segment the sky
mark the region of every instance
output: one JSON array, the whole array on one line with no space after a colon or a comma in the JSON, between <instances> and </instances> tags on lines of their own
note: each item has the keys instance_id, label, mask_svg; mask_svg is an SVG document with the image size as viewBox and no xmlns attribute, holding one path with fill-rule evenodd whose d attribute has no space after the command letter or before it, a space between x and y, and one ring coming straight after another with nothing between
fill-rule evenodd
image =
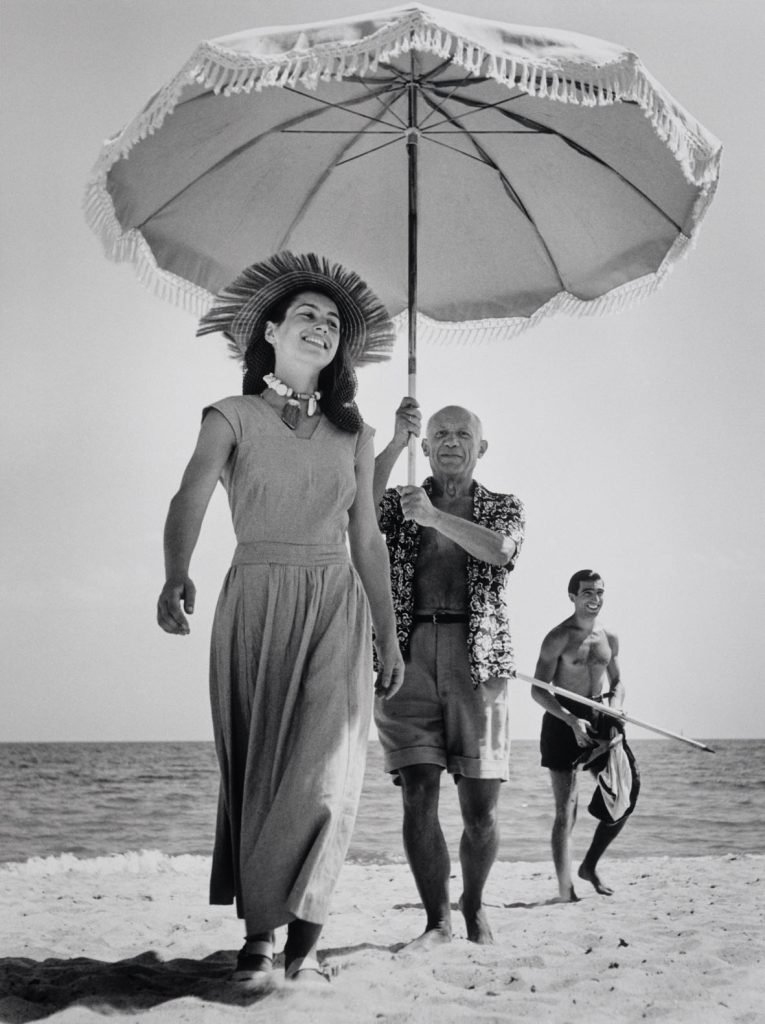
<instances>
[{"instance_id":1,"label":"sky","mask_svg":"<svg viewBox=\"0 0 765 1024\"><path fill-rule=\"evenodd\" d=\"M211 614L235 544L222 489L213 498L192 566L199 594L190 637L169 637L155 624L155 602L163 581L162 531L166 509L195 441L202 407L240 389L240 372L218 336L195 339L195 318L151 295L129 265L107 262L81 211L85 183L104 139L119 130L187 59L199 41L254 27L338 17L385 5L357 0L0 0L0 225L2 564L0 583L0 741L210 740L207 665ZM504 345L485 344L473 349L430 346L419 353L419 399L426 413L455 402L480 413L489 447L475 474L487 487L519 495L527 508L527 537L508 596L519 671L532 675L542 636L571 612L565 585L575 569L595 568L607 584L603 622L619 635L628 713L698 739L765 736L765 689L759 643L765 619L762 450L765 439L763 274L765 143L761 125L760 45L765 21L761 0L471 0L470 14L591 34L633 49L664 86L724 144L721 183L694 248L659 292L627 312L596 318L552 318ZM388 365L361 370L359 404L382 446L391 434L394 409L407 386L403 341ZM511 737L536 737L541 713L523 684L512 683Z\"/></svg>"}]
</instances>

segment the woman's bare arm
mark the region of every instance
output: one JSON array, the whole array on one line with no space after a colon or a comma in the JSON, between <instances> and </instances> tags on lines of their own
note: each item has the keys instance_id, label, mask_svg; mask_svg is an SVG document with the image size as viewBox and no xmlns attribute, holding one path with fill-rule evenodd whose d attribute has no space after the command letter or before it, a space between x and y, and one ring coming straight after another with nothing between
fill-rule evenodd
<instances>
[{"instance_id":1,"label":"woman's bare arm","mask_svg":"<svg viewBox=\"0 0 765 1024\"><path fill-rule=\"evenodd\" d=\"M378 526L373 502L372 487L374 468L374 456L371 443L359 456L356 469L357 491L355 501L349 512L349 539L352 559L364 587L369 602L375 633L375 643L382 668L375 686L379 696L392 696L403 684L403 662L397 640L395 619L390 588L389 560L386 545Z\"/></svg>"},{"instance_id":2,"label":"woman's bare arm","mask_svg":"<svg viewBox=\"0 0 765 1024\"><path fill-rule=\"evenodd\" d=\"M188 574L192 554L198 539L203 519L216 484L235 446L235 437L232 429L222 414L211 408L203 421L195 450L185 470L179 490L171 500L164 531L164 544L166 581L158 600L157 621L166 632L184 635L190 633L189 624L185 614L193 613L196 593L194 585Z\"/></svg>"}]
</instances>

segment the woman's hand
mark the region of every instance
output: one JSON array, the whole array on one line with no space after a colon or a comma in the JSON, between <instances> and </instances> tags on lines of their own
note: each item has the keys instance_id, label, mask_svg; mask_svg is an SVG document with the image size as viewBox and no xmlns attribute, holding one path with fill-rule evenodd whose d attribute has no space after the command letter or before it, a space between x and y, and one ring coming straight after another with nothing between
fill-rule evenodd
<instances>
[{"instance_id":1,"label":"woman's hand","mask_svg":"<svg viewBox=\"0 0 765 1024\"><path fill-rule=\"evenodd\" d=\"M193 613L196 593L195 587L192 581L187 575L176 579L169 579L165 584L158 600L157 609L157 622L163 630L171 634L186 635L190 634L190 627L184 611L189 615Z\"/></svg>"},{"instance_id":2,"label":"woman's hand","mask_svg":"<svg viewBox=\"0 0 765 1024\"><path fill-rule=\"evenodd\" d=\"M404 662L395 635L389 643L382 643L376 637L375 645L379 662L381 666L375 682L375 693L376 697L386 700L393 696L401 687L404 681Z\"/></svg>"}]
</instances>

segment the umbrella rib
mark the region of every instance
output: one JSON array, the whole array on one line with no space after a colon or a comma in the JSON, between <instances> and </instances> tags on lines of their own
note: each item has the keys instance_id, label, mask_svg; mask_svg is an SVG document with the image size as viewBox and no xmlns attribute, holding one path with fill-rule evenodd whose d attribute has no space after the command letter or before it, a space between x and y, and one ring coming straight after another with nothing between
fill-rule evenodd
<instances>
[{"instance_id":1,"label":"umbrella rib","mask_svg":"<svg viewBox=\"0 0 765 1024\"><path fill-rule=\"evenodd\" d=\"M358 132L351 130L319 129L294 129L280 129L280 134L311 134L346 135L354 135ZM484 130L480 129L472 131L472 135L519 135L530 136L543 134L526 129L508 129ZM385 130L376 129L367 129L367 135L394 135L401 138L402 132L399 128ZM437 135L445 135L457 137L463 133L463 129L458 127L458 130L448 131L449 130L439 131L430 130L422 134L430 137Z\"/></svg>"},{"instance_id":2,"label":"umbrella rib","mask_svg":"<svg viewBox=\"0 0 765 1024\"><path fill-rule=\"evenodd\" d=\"M442 69L453 64L453 57L450 56L429 71L425 71L418 77L420 82L434 78Z\"/></svg>"},{"instance_id":3,"label":"umbrella rib","mask_svg":"<svg viewBox=\"0 0 765 1024\"><path fill-rule=\"evenodd\" d=\"M388 81L396 80L402 93L416 79L412 73L407 74L391 64L380 62L380 66L389 71L392 77ZM436 76L442 70L453 63L453 59L449 57L434 68L417 76L416 80L419 88L422 88L422 83L428 81ZM368 89L368 80L361 76L353 75L346 79L362 85ZM391 115L396 118L402 127L408 127L407 122L398 115L395 110L390 110ZM458 81L454 86L455 90L465 83L469 77L468 75ZM386 80L374 79L374 81L384 81ZM393 88L392 84L389 88Z\"/></svg>"},{"instance_id":4,"label":"umbrella rib","mask_svg":"<svg viewBox=\"0 0 765 1024\"><path fill-rule=\"evenodd\" d=\"M507 177L490 155L477 141L470 132L463 128L462 130L465 136L471 143L481 158L483 163L495 171L500 179L503 189L510 200L525 217L533 229L542 248L545 252L562 290L567 289L556 262L536 222ZM433 102L429 96L422 94L425 102L432 105ZM429 140L437 144L443 144L433 140ZM428 138L427 133L424 138Z\"/></svg>"},{"instance_id":5,"label":"umbrella rib","mask_svg":"<svg viewBox=\"0 0 765 1024\"><path fill-rule=\"evenodd\" d=\"M521 135L530 137L544 134L526 129L485 130L478 129L471 132L472 135ZM454 131L439 131L429 130L423 134L429 138L435 135L442 135L459 136L465 130L458 126L458 130Z\"/></svg>"},{"instance_id":6,"label":"umbrella rib","mask_svg":"<svg viewBox=\"0 0 765 1024\"><path fill-rule=\"evenodd\" d=\"M430 126L429 132L446 123L453 123L457 120L462 120L471 115L495 109L501 109L506 103L515 101L523 97L524 94L519 92L518 94L509 96L490 104L482 104L464 113L459 115L455 118L451 116L437 103L435 107L439 112L444 114L444 119ZM449 93L441 98L444 102L453 97L456 90L456 88ZM437 86L430 85L433 91L437 91ZM459 100L460 96L455 98Z\"/></svg>"},{"instance_id":7,"label":"umbrella rib","mask_svg":"<svg viewBox=\"0 0 765 1024\"><path fill-rule=\"evenodd\" d=\"M536 229L533 219L515 190L499 166L475 139L471 133L460 125L456 125L460 130L461 135L471 142L477 153L477 157L435 139L431 139L428 133L423 134L423 138L437 145L441 145L469 158L475 159L494 170L498 175L508 196L517 207ZM425 94L423 98L429 105L433 106L433 101Z\"/></svg>"},{"instance_id":8,"label":"umbrella rib","mask_svg":"<svg viewBox=\"0 0 765 1024\"><path fill-rule=\"evenodd\" d=\"M369 75L349 74L343 76L343 82L351 82L356 84L371 83L385 83L389 85L395 80L400 82L404 80L403 76L394 67L380 64L381 67L386 67L394 73L391 77L377 77L373 74Z\"/></svg>"},{"instance_id":9,"label":"umbrella rib","mask_svg":"<svg viewBox=\"0 0 765 1024\"><path fill-rule=\"evenodd\" d=\"M484 165L493 167L493 164L484 157L469 153L454 146L434 138L428 133L422 137L431 144L440 146L468 159L471 159ZM448 133L452 135L457 133Z\"/></svg>"},{"instance_id":10,"label":"umbrella rib","mask_svg":"<svg viewBox=\"0 0 765 1024\"><path fill-rule=\"evenodd\" d=\"M426 135L424 138L432 144L441 146L467 158L483 164L496 172L508 196L513 203L538 232L538 229L530 213L508 179L496 163L483 148L478 145L469 133L464 133L476 148L479 154L478 156L471 154Z\"/></svg>"},{"instance_id":11,"label":"umbrella rib","mask_svg":"<svg viewBox=\"0 0 765 1024\"><path fill-rule=\"evenodd\" d=\"M364 87L372 98L376 98L367 81L361 77L354 77L353 80ZM388 112L398 121L400 126L403 128L407 127L406 121L393 109L389 108ZM403 87L399 81L398 90L402 91ZM393 85L389 85L389 89L394 89Z\"/></svg>"},{"instance_id":12,"label":"umbrella rib","mask_svg":"<svg viewBox=\"0 0 765 1024\"><path fill-rule=\"evenodd\" d=\"M362 113L358 111L349 109L346 103L341 104L330 102L312 94L306 93L289 86L283 86L284 90L291 92L304 98L309 99L326 107L339 110L350 113L369 121L377 122L394 129L398 127L396 124L373 117ZM377 90L368 90L368 95L354 99L359 104L369 98L376 98L390 92L395 88L397 89L399 94L403 91L400 87L389 86L388 88Z\"/></svg>"},{"instance_id":13,"label":"umbrella rib","mask_svg":"<svg viewBox=\"0 0 765 1024\"><path fill-rule=\"evenodd\" d=\"M282 133L290 133L290 129L283 125L296 125L317 117L326 112L323 108L306 111L291 118L279 125L275 125L265 131L243 143L222 157L199 174L148 214L142 221L133 226L141 230L149 219L155 216L177 199L186 191L210 174L214 172L256 145L264 138L277 132ZM366 102L371 96L365 95L349 99L347 104ZM380 90L380 95L384 95L391 90ZM296 90L290 90L301 96L306 95ZM389 105L393 103L399 97L393 97ZM394 124L391 128L397 131L398 127ZM348 110L349 114L357 111Z\"/></svg>"},{"instance_id":14,"label":"umbrella rib","mask_svg":"<svg viewBox=\"0 0 765 1024\"><path fill-rule=\"evenodd\" d=\"M277 249L281 250L287 247L291 235L303 217L309 205L335 168L338 166L341 157L351 148L358 139L365 135L368 128L364 125L353 138L349 139L336 156L334 161L321 172L311 188L307 192L292 221L284 233ZM387 113L388 107L399 97L393 96L384 105L383 113ZM397 140L390 140L385 146Z\"/></svg>"},{"instance_id":15,"label":"umbrella rib","mask_svg":"<svg viewBox=\"0 0 765 1024\"><path fill-rule=\"evenodd\" d=\"M334 164L334 167L339 167L365 156L383 149L400 141L404 137L398 132L398 137L373 147L363 152L339 161ZM357 133L357 138L362 133ZM369 134L377 134L375 133L366 133Z\"/></svg>"},{"instance_id":16,"label":"umbrella rib","mask_svg":"<svg viewBox=\"0 0 765 1024\"><path fill-rule=\"evenodd\" d=\"M281 129L280 134L326 134L339 136L342 135L358 135L358 131L347 130L319 129ZM380 130L371 130L367 129L367 134L372 135L394 135L401 138L402 133L400 129ZM527 132L516 132L508 131L500 134L530 134ZM441 133L444 134L457 134L455 133Z\"/></svg>"},{"instance_id":17,"label":"umbrella rib","mask_svg":"<svg viewBox=\"0 0 765 1024\"><path fill-rule=\"evenodd\" d=\"M434 68L429 71L423 72L415 78L414 74L404 72L392 65L381 61L379 66L384 68L390 72L403 86L408 86L416 80L418 84L431 78L437 74L445 67L452 63L453 59L449 57ZM356 80L356 76L349 76L350 80Z\"/></svg>"},{"instance_id":18,"label":"umbrella rib","mask_svg":"<svg viewBox=\"0 0 765 1024\"><path fill-rule=\"evenodd\" d=\"M446 102L449 98L455 92L469 80L469 73L462 78L462 80L455 83L453 89L443 98L443 102ZM418 126L421 131L424 131L430 119L435 116L437 108L441 112L439 107L434 107L421 123ZM435 125L432 127L436 127L439 125Z\"/></svg>"},{"instance_id":19,"label":"umbrella rib","mask_svg":"<svg viewBox=\"0 0 765 1024\"><path fill-rule=\"evenodd\" d=\"M605 160L558 130L542 124L524 115L518 114L500 107L498 113L529 129L532 133L552 135L580 154L598 164L616 176L628 187L637 193L675 228L679 233L684 234L682 227L677 222L637 185ZM481 109L480 102L461 96L453 96L454 101L476 108L476 113ZM460 129L459 119L466 115L457 115L453 122Z\"/></svg>"}]
</instances>

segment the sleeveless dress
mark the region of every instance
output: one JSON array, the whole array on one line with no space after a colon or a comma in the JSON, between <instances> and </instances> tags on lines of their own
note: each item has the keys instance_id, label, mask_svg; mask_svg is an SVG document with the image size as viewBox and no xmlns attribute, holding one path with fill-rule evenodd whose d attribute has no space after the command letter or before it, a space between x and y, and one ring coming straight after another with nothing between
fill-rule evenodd
<instances>
[{"instance_id":1,"label":"sleeveless dress","mask_svg":"<svg viewBox=\"0 0 765 1024\"><path fill-rule=\"evenodd\" d=\"M363 777L373 696L370 616L366 595L345 546L349 511L356 494L354 463L374 434L366 425L358 435L342 432L323 416L310 439L299 438L282 422L279 413L258 396L237 396L212 404L233 427L237 444L221 478L229 498L237 545L217 606L211 638L210 688L213 724L221 781L209 900L213 904L237 902L237 912L265 932L297 918L319 924L326 920L329 901L350 843Z\"/></svg>"}]
</instances>

